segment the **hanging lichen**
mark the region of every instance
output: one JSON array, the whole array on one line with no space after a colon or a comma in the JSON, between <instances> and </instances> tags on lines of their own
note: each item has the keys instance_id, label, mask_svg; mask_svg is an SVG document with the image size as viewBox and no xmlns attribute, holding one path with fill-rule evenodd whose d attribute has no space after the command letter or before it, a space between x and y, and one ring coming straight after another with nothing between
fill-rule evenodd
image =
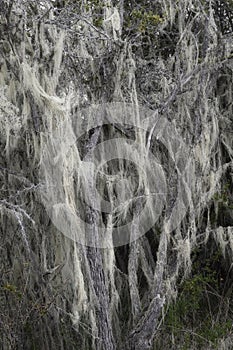
<instances>
[{"instance_id":1,"label":"hanging lichen","mask_svg":"<svg viewBox=\"0 0 233 350\"><path fill-rule=\"evenodd\" d=\"M210 348L214 345L226 350L232 338L232 256L233 252L232 141L232 6L230 1L204 1L195 0L119 3L115 1L11 1L3 0L0 22L1 46L0 67L0 218L1 222L0 343L3 350L14 349L128 349L140 350L158 348ZM200 312L202 306L209 317L205 322ZM196 325L194 316L201 322L203 329ZM218 311L212 304L221 301Z\"/></svg>"}]
</instances>

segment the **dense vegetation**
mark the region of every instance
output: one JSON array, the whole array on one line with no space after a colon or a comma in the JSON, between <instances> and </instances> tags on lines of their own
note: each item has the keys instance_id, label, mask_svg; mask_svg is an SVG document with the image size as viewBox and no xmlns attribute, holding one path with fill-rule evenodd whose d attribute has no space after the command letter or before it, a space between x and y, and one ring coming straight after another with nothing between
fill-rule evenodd
<instances>
[{"instance_id":1,"label":"dense vegetation","mask_svg":"<svg viewBox=\"0 0 233 350\"><path fill-rule=\"evenodd\" d=\"M0 298L0 350L75 349L119 350L172 349L232 349L233 339L233 137L232 83L233 79L233 0L228 0L130 1L100 0L1 0L0 29ZM77 223L64 210L69 210L82 219ZM120 234L128 223L130 228L125 237ZM97 163L98 175L94 178L92 165ZM141 226L141 214L146 207L144 221ZM150 226L150 217L157 218Z\"/></svg>"}]
</instances>

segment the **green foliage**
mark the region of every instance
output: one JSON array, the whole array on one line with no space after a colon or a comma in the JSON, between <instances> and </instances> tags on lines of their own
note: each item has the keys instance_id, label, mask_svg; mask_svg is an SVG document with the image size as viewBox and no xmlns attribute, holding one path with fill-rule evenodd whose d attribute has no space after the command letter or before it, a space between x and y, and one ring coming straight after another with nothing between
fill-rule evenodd
<instances>
[{"instance_id":1,"label":"green foliage","mask_svg":"<svg viewBox=\"0 0 233 350\"><path fill-rule=\"evenodd\" d=\"M84 7L86 11L90 11L90 10L94 12L101 12L104 6L104 2L101 0L88 0L84 6Z\"/></svg>"},{"instance_id":2,"label":"green foliage","mask_svg":"<svg viewBox=\"0 0 233 350\"><path fill-rule=\"evenodd\" d=\"M151 10L148 10L147 6L145 7L141 6L136 8L135 8L130 12L125 12L125 19L124 23L126 31L133 32L153 33L154 30L163 22L163 18L157 13ZM103 0L88 0L83 8L87 11L91 11L93 18L93 24L97 27L101 27L103 23L103 9L111 6L104 4Z\"/></svg>"},{"instance_id":3,"label":"green foliage","mask_svg":"<svg viewBox=\"0 0 233 350\"><path fill-rule=\"evenodd\" d=\"M94 26L99 27L101 27L103 23L103 19L101 18L95 18L93 21Z\"/></svg>"},{"instance_id":4,"label":"green foliage","mask_svg":"<svg viewBox=\"0 0 233 350\"><path fill-rule=\"evenodd\" d=\"M103 10L106 6L102 0L88 0L84 6L85 11L90 12L92 12L91 13L93 20L93 25L96 27L101 27L103 23ZM107 7L109 7L108 5Z\"/></svg>"},{"instance_id":5,"label":"green foliage","mask_svg":"<svg viewBox=\"0 0 233 350\"><path fill-rule=\"evenodd\" d=\"M22 293L18 290L16 286L8 283L3 286L3 290L11 293L19 299L23 298L22 297Z\"/></svg>"},{"instance_id":6,"label":"green foliage","mask_svg":"<svg viewBox=\"0 0 233 350\"><path fill-rule=\"evenodd\" d=\"M202 327L199 332L200 336L204 337L199 339L199 343L204 346L205 344L205 339L212 343L216 348L218 340L226 336L231 331L232 327L232 321L230 320L225 321L221 322L217 322L213 324L213 320L209 317L202 325Z\"/></svg>"},{"instance_id":7,"label":"green foliage","mask_svg":"<svg viewBox=\"0 0 233 350\"><path fill-rule=\"evenodd\" d=\"M230 183L226 183L223 187L223 188L220 192L216 193L215 193L214 197L213 197L215 201L216 201L224 207L231 209L233 209L233 203L230 197L231 190L230 187L231 186Z\"/></svg>"},{"instance_id":8,"label":"green foliage","mask_svg":"<svg viewBox=\"0 0 233 350\"><path fill-rule=\"evenodd\" d=\"M159 3L155 2L148 3L147 1L142 1L139 3L132 2L128 2L125 6L124 20L123 27L123 31L127 36L131 37L140 33L146 33L153 36L156 32L160 23L164 22L163 13Z\"/></svg>"},{"instance_id":9,"label":"green foliage","mask_svg":"<svg viewBox=\"0 0 233 350\"><path fill-rule=\"evenodd\" d=\"M219 283L219 273L215 268L216 264L218 266L222 257L220 250L218 250L210 257L205 260L205 265L202 267L201 255L198 249L194 254L197 258L193 265L193 275L189 278L181 283L177 300L173 302L169 307L164 321L165 329L173 334L174 338L182 345L182 350L190 349L194 345L201 349L211 344L212 347L217 349L218 340L227 336L232 330L232 321L230 316L221 318L221 311L219 308L219 297L221 290ZM220 300L224 305L224 299Z\"/></svg>"},{"instance_id":10,"label":"green foliage","mask_svg":"<svg viewBox=\"0 0 233 350\"><path fill-rule=\"evenodd\" d=\"M153 31L157 26L163 22L163 18L159 15L156 13L151 12L153 11L133 10L131 14L131 18L132 18L128 23L128 25L132 27L136 25L137 29L141 32L149 31Z\"/></svg>"}]
</instances>

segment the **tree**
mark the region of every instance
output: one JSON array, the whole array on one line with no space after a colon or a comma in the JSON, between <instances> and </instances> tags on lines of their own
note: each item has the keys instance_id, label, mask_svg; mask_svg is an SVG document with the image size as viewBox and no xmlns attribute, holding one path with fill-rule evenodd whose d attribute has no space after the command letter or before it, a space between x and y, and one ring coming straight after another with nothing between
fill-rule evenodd
<instances>
[{"instance_id":1,"label":"tree","mask_svg":"<svg viewBox=\"0 0 233 350\"><path fill-rule=\"evenodd\" d=\"M1 156L0 160L1 266L1 349L130 349L139 350L180 346L204 348L229 342L232 338L231 283L233 217L232 212L232 15L232 1L128 1L93 0L73 1L1 0L2 13L0 21L1 49L0 92ZM208 320L204 321L200 312L203 307ZM202 324L202 329L198 328L195 319ZM184 337L189 330L193 337ZM220 308L214 307L221 299Z\"/></svg>"}]
</instances>

